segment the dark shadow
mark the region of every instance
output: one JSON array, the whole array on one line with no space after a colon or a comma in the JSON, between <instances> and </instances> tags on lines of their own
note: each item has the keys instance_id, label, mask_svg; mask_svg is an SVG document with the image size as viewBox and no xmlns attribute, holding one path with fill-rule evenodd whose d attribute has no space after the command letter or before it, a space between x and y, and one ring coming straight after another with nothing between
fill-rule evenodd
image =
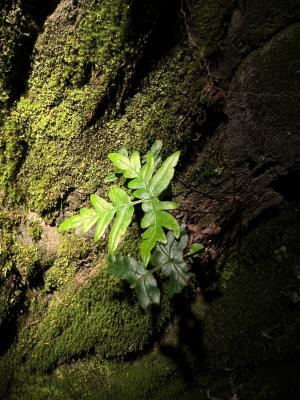
<instances>
[{"instance_id":1,"label":"dark shadow","mask_svg":"<svg viewBox=\"0 0 300 400\"><path fill-rule=\"evenodd\" d=\"M290 170L287 175L278 177L276 181L272 183L271 187L278 193L282 195L283 197L287 202L300 201L300 193L299 189L298 184L300 181L300 171L296 170L294 171Z\"/></svg>"},{"instance_id":2,"label":"dark shadow","mask_svg":"<svg viewBox=\"0 0 300 400\"><path fill-rule=\"evenodd\" d=\"M25 286L21 283L22 279L20 274L18 270L14 269L6 280L3 284L4 288L3 287L4 292L9 293L8 298L11 301L11 296L15 296L15 293L19 292L18 297L13 304L9 306L7 304L7 312L1 313L0 328L0 356L3 355L13 342L16 336L17 332L17 318L21 310L23 310L25 297Z\"/></svg>"},{"instance_id":3,"label":"dark shadow","mask_svg":"<svg viewBox=\"0 0 300 400\"><path fill-rule=\"evenodd\" d=\"M36 40L39 33L42 28L47 16L53 12L60 0L39 1L37 0L25 1L21 2L22 9L20 18L25 18L26 22L25 26L23 28L26 34L21 34L19 39L15 45L14 54L11 64L13 68L9 82L11 93L11 104L18 99L26 89L26 82L27 82L31 66L31 59Z\"/></svg>"},{"instance_id":4,"label":"dark shadow","mask_svg":"<svg viewBox=\"0 0 300 400\"><path fill-rule=\"evenodd\" d=\"M161 343L159 348L162 354L166 355L168 357L175 363L183 378L189 386L196 385L197 378L201 372L201 368L205 360L205 355L203 350L202 329L201 321L199 321L191 311L189 302L180 295L174 299L176 312L175 322L176 328L176 345L172 345Z\"/></svg>"}]
</instances>

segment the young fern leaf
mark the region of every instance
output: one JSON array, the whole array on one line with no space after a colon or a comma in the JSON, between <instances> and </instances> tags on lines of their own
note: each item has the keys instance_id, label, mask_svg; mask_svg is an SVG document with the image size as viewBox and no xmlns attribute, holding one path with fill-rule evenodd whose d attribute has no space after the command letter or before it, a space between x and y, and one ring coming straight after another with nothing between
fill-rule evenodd
<instances>
[{"instance_id":1,"label":"young fern leaf","mask_svg":"<svg viewBox=\"0 0 300 400\"><path fill-rule=\"evenodd\" d=\"M109 239L109 254L114 254L122 237L125 233L128 227L131 222L134 211L134 206L133 206L127 193L122 189L117 187L113 187L110 191L108 195L110 199L113 203L115 207L116 213L116 217L110 232Z\"/></svg>"},{"instance_id":2,"label":"young fern leaf","mask_svg":"<svg viewBox=\"0 0 300 400\"><path fill-rule=\"evenodd\" d=\"M109 254L114 254L122 237L125 233L132 219L134 208L127 193L123 189L116 187L112 187L108 195L113 204L112 204L101 198L97 194L92 194L90 198L94 208L82 208L79 215L72 216L64 221L59 227L59 231L61 232L74 229L81 228L82 235L86 233L96 224L94 238L96 241L100 239L115 216L115 218L109 236Z\"/></svg>"},{"instance_id":3,"label":"young fern leaf","mask_svg":"<svg viewBox=\"0 0 300 400\"><path fill-rule=\"evenodd\" d=\"M154 158L151 152L147 153L146 161L137 177L128 184L128 188L135 189L132 196L143 200L142 208L145 213L141 223L141 227L146 230L142 235L142 242L140 246L141 257L144 264L146 265L149 263L151 252L158 242L166 243L166 236L163 228L173 231L174 235L178 238L180 234L180 228L176 219L165 210L173 209L177 207L176 203L159 201L158 196L166 189L174 175L174 170L180 156L180 152L178 151L167 158L154 175Z\"/></svg>"},{"instance_id":4,"label":"young fern leaf","mask_svg":"<svg viewBox=\"0 0 300 400\"><path fill-rule=\"evenodd\" d=\"M104 179L104 183L110 183L115 181L118 180L119 176L117 175L122 174L122 170L118 169L120 168L115 168L115 171L110 172ZM126 157L128 157L128 151L125 147L121 147L118 151L118 153Z\"/></svg>"},{"instance_id":5,"label":"young fern leaf","mask_svg":"<svg viewBox=\"0 0 300 400\"><path fill-rule=\"evenodd\" d=\"M159 196L167 187L172 179L174 175L175 170L174 169L177 164L180 154L179 150L170 156L165 160L152 178L150 182L150 193L153 197L154 195Z\"/></svg>"},{"instance_id":6,"label":"young fern leaf","mask_svg":"<svg viewBox=\"0 0 300 400\"><path fill-rule=\"evenodd\" d=\"M86 208L82 208L79 215L75 215L69 218L68 218L59 226L58 231L61 232L69 230L74 230L80 228L82 233L83 234L87 233L96 223L98 218L98 216L95 210Z\"/></svg>"},{"instance_id":7,"label":"young fern leaf","mask_svg":"<svg viewBox=\"0 0 300 400\"><path fill-rule=\"evenodd\" d=\"M141 222L141 227L146 230L142 235L143 239L140 246L141 255L143 262L147 265L150 259L151 252L158 242L164 243L167 241L165 233L163 228L173 231L175 236L179 238L180 232L180 228L178 223L176 219L169 213L164 210L167 209L172 209L176 208L176 203L166 202L159 201L158 199L153 199L143 203L142 207L145 213L145 214Z\"/></svg>"}]
</instances>

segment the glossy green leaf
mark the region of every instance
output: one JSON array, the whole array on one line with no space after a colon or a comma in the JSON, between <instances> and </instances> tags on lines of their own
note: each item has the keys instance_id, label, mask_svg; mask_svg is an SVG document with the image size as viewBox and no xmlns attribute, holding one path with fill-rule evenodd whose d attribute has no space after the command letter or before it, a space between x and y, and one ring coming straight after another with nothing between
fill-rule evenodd
<instances>
[{"instance_id":1,"label":"glossy green leaf","mask_svg":"<svg viewBox=\"0 0 300 400\"><path fill-rule=\"evenodd\" d=\"M132 189L143 189L148 195L149 189L149 187L148 187L154 171L154 159L152 154L148 153L146 160L146 162L142 167L139 174L136 178L129 182L128 187Z\"/></svg>"},{"instance_id":2,"label":"glossy green leaf","mask_svg":"<svg viewBox=\"0 0 300 400\"><path fill-rule=\"evenodd\" d=\"M98 218L98 216L95 210L93 209L86 208L82 208L79 215L75 215L65 220L58 228L59 232L61 232L69 230L76 230L74 229L80 228L82 233L83 234L87 233L96 223Z\"/></svg>"},{"instance_id":3,"label":"glossy green leaf","mask_svg":"<svg viewBox=\"0 0 300 400\"><path fill-rule=\"evenodd\" d=\"M134 206L133 206L127 193L122 189L117 187L113 187L109 193L109 199L113 202L116 212L116 216L112 227L109 236L109 254L114 254L120 241L122 237L125 233L128 227L131 222L134 210Z\"/></svg>"},{"instance_id":4,"label":"glossy green leaf","mask_svg":"<svg viewBox=\"0 0 300 400\"><path fill-rule=\"evenodd\" d=\"M140 245L140 251L143 263L146 265L149 263L151 252L154 248L156 246L157 242L165 242L166 240L166 236L163 229L160 225L156 224L155 225L151 225L142 235L143 240L142 241Z\"/></svg>"},{"instance_id":5,"label":"glossy green leaf","mask_svg":"<svg viewBox=\"0 0 300 400\"><path fill-rule=\"evenodd\" d=\"M150 194L153 196L157 196L161 194L167 187L172 179L174 175L175 170L174 169L178 161L180 154L179 150L170 156L165 160L152 178L150 182Z\"/></svg>"},{"instance_id":6,"label":"glossy green leaf","mask_svg":"<svg viewBox=\"0 0 300 400\"><path fill-rule=\"evenodd\" d=\"M176 203L170 202L163 202L155 198L149 200L142 204L142 208L145 214L141 222L141 227L146 230L142 235L142 242L140 246L141 255L143 262L147 265L150 259L151 252L158 242L166 243L166 237L163 228L173 231L174 235L179 238L180 232L180 228L178 222L174 216L165 211L165 209L172 209L176 207Z\"/></svg>"},{"instance_id":7,"label":"glossy green leaf","mask_svg":"<svg viewBox=\"0 0 300 400\"><path fill-rule=\"evenodd\" d=\"M116 210L113 206L113 205L109 203L105 200L101 198L97 195L96 194L92 194L90 198L91 202L95 209L98 215L97 223L94 238L97 241L102 237L105 231L112 220L116 212Z\"/></svg>"},{"instance_id":8,"label":"glossy green leaf","mask_svg":"<svg viewBox=\"0 0 300 400\"><path fill-rule=\"evenodd\" d=\"M162 148L163 142L160 140L156 140L153 144L151 148L143 158L143 162L145 162L146 161L149 154L151 154L153 158L154 164L154 170L156 170L160 165L162 160L160 155Z\"/></svg>"},{"instance_id":9,"label":"glossy green leaf","mask_svg":"<svg viewBox=\"0 0 300 400\"><path fill-rule=\"evenodd\" d=\"M71 217L70 217L65 220L59 225L58 230L59 232L63 232L69 230L74 230L80 227L81 227L81 216L79 215L75 215Z\"/></svg>"},{"instance_id":10,"label":"glossy green leaf","mask_svg":"<svg viewBox=\"0 0 300 400\"><path fill-rule=\"evenodd\" d=\"M168 292L171 297L176 293L180 293L185 286L187 285L189 280L193 274L189 272L189 268L184 261L183 256L183 251L187 246L188 242L188 238L187 234L183 232L179 241L176 240L172 232L168 232L167 237L167 244L158 243L151 257L151 263L156 267L160 267L163 275L169 278L168 287Z\"/></svg>"},{"instance_id":11,"label":"glossy green leaf","mask_svg":"<svg viewBox=\"0 0 300 400\"><path fill-rule=\"evenodd\" d=\"M136 260L131 257L113 256L108 256L108 265L107 272L121 279L127 280L134 289L136 293L138 301L142 308L146 309L150 304L160 304L160 291L157 285L156 280L151 271L147 271L144 265L140 262Z\"/></svg>"},{"instance_id":12,"label":"glossy green leaf","mask_svg":"<svg viewBox=\"0 0 300 400\"><path fill-rule=\"evenodd\" d=\"M116 168L118 168L123 174L125 178L136 178L138 175L140 171L141 166L139 153L136 151L131 155L130 159L129 157L119 153L110 153L108 156Z\"/></svg>"},{"instance_id":13,"label":"glossy green leaf","mask_svg":"<svg viewBox=\"0 0 300 400\"><path fill-rule=\"evenodd\" d=\"M98 218L98 214L97 213L94 209L87 208L83 208L80 210L81 222L81 228L82 234L86 234L96 223Z\"/></svg>"},{"instance_id":14,"label":"glossy green leaf","mask_svg":"<svg viewBox=\"0 0 300 400\"><path fill-rule=\"evenodd\" d=\"M124 156L128 157L128 153L129 155L127 148L123 146L118 150L118 153Z\"/></svg>"},{"instance_id":15,"label":"glossy green leaf","mask_svg":"<svg viewBox=\"0 0 300 400\"><path fill-rule=\"evenodd\" d=\"M163 144L164 143L160 140L155 140L155 141L152 146L151 145L150 151L153 155L154 159L158 157L161 152Z\"/></svg>"}]
</instances>

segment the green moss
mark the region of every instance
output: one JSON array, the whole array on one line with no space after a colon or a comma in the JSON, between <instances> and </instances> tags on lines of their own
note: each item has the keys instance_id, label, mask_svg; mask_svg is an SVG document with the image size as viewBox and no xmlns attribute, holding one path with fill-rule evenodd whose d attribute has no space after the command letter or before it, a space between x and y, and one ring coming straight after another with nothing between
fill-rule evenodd
<instances>
[{"instance_id":1,"label":"green moss","mask_svg":"<svg viewBox=\"0 0 300 400\"><path fill-rule=\"evenodd\" d=\"M24 200L33 211L53 213L60 205L66 194L78 189L86 195L98 189L109 168L107 153L124 145L131 149L133 142L135 148L144 151L155 138L162 138L166 145L166 152L173 151L192 137L192 126L199 124L204 105L214 100L206 89L201 91L205 84L198 72L203 53L186 48L185 43L172 50L153 70L142 84L142 90L126 100L124 112L120 114L115 113L122 100L122 93L116 93L116 105L108 104L101 110L101 101L105 104L110 101L107 97L111 87L118 86L119 73L127 62L130 66L135 55L138 60L147 41L148 32L134 33L130 18L132 10L128 2L114 2L107 0L101 3L96 1L75 9L69 4L61 4L45 25L45 29L36 42L32 72L28 82L28 90L6 120L2 132L2 141L5 148L1 162L1 184L13 200ZM133 72L129 67L125 72L123 93ZM97 123L87 128L94 119Z\"/></svg>"},{"instance_id":2,"label":"green moss","mask_svg":"<svg viewBox=\"0 0 300 400\"><path fill-rule=\"evenodd\" d=\"M19 399L25 400L46 399L50 398L59 400L66 399L77 399L90 400L99 399L99 395L104 400L112 399L116 400L121 399L128 400L133 398L138 400L158 398L164 400L177 398L184 399L206 399L205 395L198 397L201 392L199 388L191 388L178 372L176 365L171 359L156 352L152 352L135 361L127 362L121 362L101 361L95 357L81 361L69 366L60 367L47 377L43 376L28 376L25 371L20 372L13 390L9 398L10 400Z\"/></svg>"},{"instance_id":3,"label":"green moss","mask_svg":"<svg viewBox=\"0 0 300 400\"><path fill-rule=\"evenodd\" d=\"M15 65L16 56L24 42L30 37L34 29L27 14L23 13L22 6L20 1L15 1L7 4L1 4L0 25L0 96L0 125L2 122L3 118L12 102L14 96L17 74L18 65Z\"/></svg>"},{"instance_id":4,"label":"green moss","mask_svg":"<svg viewBox=\"0 0 300 400\"><path fill-rule=\"evenodd\" d=\"M29 205L39 211L55 207L66 187L76 186L76 178L85 181L84 166L93 166L93 172L100 168L95 164L99 159L99 147L89 143L93 158L83 157L82 141L78 137L82 131L87 120L100 100L105 95L108 84L117 72L119 63L124 62L124 32L127 21L128 7L124 1L118 5L109 0L103 2L94 2L82 8L79 15L79 9L74 10L71 5L62 4L48 21L43 34L39 36L36 46L33 70L28 83L28 91L19 101L16 108L5 122L2 132L2 140L5 146L5 152L2 159L2 188L8 188L23 162L24 152L29 152L19 177L18 190L7 191L11 193L18 191L27 196ZM84 82L78 82L79 77L84 78L86 68L91 69L91 76ZM77 138L77 154L74 154L74 138ZM75 30L73 23L77 16L79 22ZM71 181L68 174L74 170Z\"/></svg>"},{"instance_id":5,"label":"green moss","mask_svg":"<svg viewBox=\"0 0 300 400\"><path fill-rule=\"evenodd\" d=\"M28 232L33 241L36 242L41 239L41 237L43 230L39 221L32 221L31 223L30 221L28 228Z\"/></svg>"},{"instance_id":6,"label":"green moss","mask_svg":"<svg viewBox=\"0 0 300 400\"><path fill-rule=\"evenodd\" d=\"M96 246L84 238L73 235L67 235L62 238L56 253L57 257L51 266L46 272L44 276L44 289L47 294L60 289L66 286L68 282L73 279L78 271L87 269L91 268L95 259Z\"/></svg>"},{"instance_id":7,"label":"green moss","mask_svg":"<svg viewBox=\"0 0 300 400\"><path fill-rule=\"evenodd\" d=\"M44 371L52 368L59 363L65 362L80 354L93 350L102 358L121 357L144 350L169 319L171 312L170 304L167 294L163 296L161 307L145 313L139 306L134 296L134 292L112 277L107 275L103 262L95 268L77 275L71 280L74 273L71 262L67 267L66 273L71 272L71 276L64 276L58 272L58 267L67 263L66 259L60 257L46 275L46 286L50 286L55 279L56 288L62 288L51 295L44 296L40 293L36 296L31 296L30 317L24 320L24 326L20 330L17 344L11 350L16 360L25 357L25 366L38 371ZM63 285L68 281L67 286ZM33 321L32 327L30 321Z\"/></svg>"},{"instance_id":8,"label":"green moss","mask_svg":"<svg viewBox=\"0 0 300 400\"><path fill-rule=\"evenodd\" d=\"M298 240L300 211L299 206L293 204L289 209L261 224L248 235L244 240L240 249L235 249L224 268L223 285L224 295L210 307L204 322L204 342L211 365L215 368L239 368L246 365L255 365L261 361L289 357L292 351L289 342L295 345L294 338L298 328L295 322L299 316L297 309L293 307L294 295L299 292L299 286L294 274L295 258L299 255L300 251Z\"/></svg>"},{"instance_id":9,"label":"green moss","mask_svg":"<svg viewBox=\"0 0 300 400\"><path fill-rule=\"evenodd\" d=\"M187 21L187 36L189 33L190 39L190 46L198 46L198 50L203 56L208 57L220 50L223 38L226 31L226 22L232 12L233 4L232 0L202 0L200 1L193 1L190 3L190 7L187 11L190 17Z\"/></svg>"}]
</instances>

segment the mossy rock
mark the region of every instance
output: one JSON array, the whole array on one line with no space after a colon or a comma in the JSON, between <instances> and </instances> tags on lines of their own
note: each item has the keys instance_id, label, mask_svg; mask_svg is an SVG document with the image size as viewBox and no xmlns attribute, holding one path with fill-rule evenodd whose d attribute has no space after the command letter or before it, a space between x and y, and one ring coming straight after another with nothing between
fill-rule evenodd
<instances>
[{"instance_id":1,"label":"mossy rock","mask_svg":"<svg viewBox=\"0 0 300 400\"><path fill-rule=\"evenodd\" d=\"M2 145L5 150L1 156L1 186L11 200L24 202L35 212L57 216L59 209L79 193L83 202L88 194L103 186L103 180L110 168L107 156L109 152L124 146L145 152L155 138L161 138L165 144L166 153L187 146L193 135L194 126L199 126L204 107L217 101L204 90L206 82L198 73L205 49L187 49L185 43L172 44L172 48L166 50L160 62L141 60L143 51L152 37L140 27L133 36L134 11L128 2L120 4L107 0L103 2L78 3L77 7L66 1L62 1L46 23L43 32L39 35L34 50L32 70L27 83L28 88L7 117L1 130ZM137 93L131 90L130 78L136 72L132 69L136 62L144 63L148 61L146 76L138 76L140 89ZM111 94L112 88L122 88ZM128 64L127 71L122 69Z\"/></svg>"},{"instance_id":2,"label":"mossy rock","mask_svg":"<svg viewBox=\"0 0 300 400\"><path fill-rule=\"evenodd\" d=\"M192 399L206 399L206 392L198 387L191 388L179 373L176 365L172 360L156 351L154 351L134 361L122 362L101 361L95 357L77 362L72 365L59 367L49 376L34 375L28 376L25 370L21 370L9 399L35 400L44 400L48 399L59 400L74 400L78 399L89 400L116 400L121 399L128 400L133 398L139 400L149 400L153 399L170 400L176 398L183 400Z\"/></svg>"},{"instance_id":3,"label":"mossy rock","mask_svg":"<svg viewBox=\"0 0 300 400\"><path fill-rule=\"evenodd\" d=\"M300 253L298 240L299 236L300 208L298 204L293 204L287 210L283 210L278 216L272 216L257 226L243 241L241 247L237 247L224 266L223 293L222 297L211 306L204 320L204 342L210 364L213 368L220 369L231 368L235 369L257 365L262 362L273 360L288 359L295 356L294 352L297 347L300 324L300 313L298 300L299 296L299 282L296 271L296 263Z\"/></svg>"}]
</instances>

